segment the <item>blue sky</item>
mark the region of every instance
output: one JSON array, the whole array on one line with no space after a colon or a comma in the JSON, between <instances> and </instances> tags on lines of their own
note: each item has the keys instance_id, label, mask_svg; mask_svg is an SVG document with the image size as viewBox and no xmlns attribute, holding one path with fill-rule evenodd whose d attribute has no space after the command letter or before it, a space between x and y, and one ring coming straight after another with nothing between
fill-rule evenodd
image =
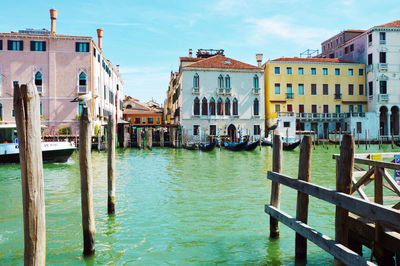
<instances>
[{"instance_id":1,"label":"blue sky","mask_svg":"<svg viewBox=\"0 0 400 266\"><path fill-rule=\"evenodd\" d=\"M114 65L119 64L125 84L124 93L146 102L152 98L161 103L164 101L171 71L178 71L179 56L187 56L189 47L195 51L200 48L224 49L226 56L252 64L256 64L255 53L264 53L263 61L283 56L297 56L306 49L319 49L322 41L344 29L363 29L400 19L400 6L398 0L338 0L334 1L288 0L248 0L187 1L85 0L71 0L67 1L47 0L34 1L21 0L9 2L2 6L0 17L0 32L8 32L28 28L50 28L49 9L54 8L58 10L57 33L74 35L91 36L97 40L96 28L104 28L103 49L106 56Z\"/></svg>"}]
</instances>

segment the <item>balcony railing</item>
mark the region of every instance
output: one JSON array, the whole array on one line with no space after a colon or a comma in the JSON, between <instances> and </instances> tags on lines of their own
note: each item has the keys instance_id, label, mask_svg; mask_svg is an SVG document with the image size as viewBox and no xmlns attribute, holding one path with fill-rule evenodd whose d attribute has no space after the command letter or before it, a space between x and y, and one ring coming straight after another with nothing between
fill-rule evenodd
<instances>
[{"instance_id":1,"label":"balcony railing","mask_svg":"<svg viewBox=\"0 0 400 266\"><path fill-rule=\"evenodd\" d=\"M224 95L224 88L217 88L216 91L217 95Z\"/></svg>"},{"instance_id":2,"label":"balcony railing","mask_svg":"<svg viewBox=\"0 0 400 266\"><path fill-rule=\"evenodd\" d=\"M337 100L343 99L342 98L342 94L340 93L335 93L334 95L334 99Z\"/></svg>"},{"instance_id":3,"label":"balcony railing","mask_svg":"<svg viewBox=\"0 0 400 266\"><path fill-rule=\"evenodd\" d=\"M194 95L198 95L200 93L200 89L196 87L194 87L192 88L192 92Z\"/></svg>"},{"instance_id":4,"label":"balcony railing","mask_svg":"<svg viewBox=\"0 0 400 266\"><path fill-rule=\"evenodd\" d=\"M43 88L42 85L36 85L38 93L41 94L43 92Z\"/></svg>"},{"instance_id":5,"label":"balcony railing","mask_svg":"<svg viewBox=\"0 0 400 266\"><path fill-rule=\"evenodd\" d=\"M297 120L304 121L334 121L343 120L344 118L351 117L364 117L366 113L305 113L285 112L278 112L278 117L296 117Z\"/></svg>"},{"instance_id":6,"label":"balcony railing","mask_svg":"<svg viewBox=\"0 0 400 266\"><path fill-rule=\"evenodd\" d=\"M286 99L293 99L294 97L293 93L286 93Z\"/></svg>"},{"instance_id":7,"label":"balcony railing","mask_svg":"<svg viewBox=\"0 0 400 266\"><path fill-rule=\"evenodd\" d=\"M253 88L252 91L253 94L258 95L260 94L260 88Z\"/></svg>"},{"instance_id":8,"label":"balcony railing","mask_svg":"<svg viewBox=\"0 0 400 266\"><path fill-rule=\"evenodd\" d=\"M378 96L379 102L388 102L389 100L389 95L387 94L379 94Z\"/></svg>"},{"instance_id":9,"label":"balcony railing","mask_svg":"<svg viewBox=\"0 0 400 266\"><path fill-rule=\"evenodd\" d=\"M378 66L379 70L388 70L388 64L386 63L379 63Z\"/></svg>"},{"instance_id":10,"label":"balcony railing","mask_svg":"<svg viewBox=\"0 0 400 266\"><path fill-rule=\"evenodd\" d=\"M379 43L382 44L386 44L386 40L380 40Z\"/></svg>"},{"instance_id":11,"label":"balcony railing","mask_svg":"<svg viewBox=\"0 0 400 266\"><path fill-rule=\"evenodd\" d=\"M225 88L225 95L231 95L231 88Z\"/></svg>"},{"instance_id":12,"label":"balcony railing","mask_svg":"<svg viewBox=\"0 0 400 266\"><path fill-rule=\"evenodd\" d=\"M78 93L87 93L87 87L88 86L84 85L85 86L82 85L78 86Z\"/></svg>"},{"instance_id":13,"label":"balcony railing","mask_svg":"<svg viewBox=\"0 0 400 266\"><path fill-rule=\"evenodd\" d=\"M367 65L366 68L366 72L374 71L373 70L373 64L369 64L371 65Z\"/></svg>"}]
</instances>

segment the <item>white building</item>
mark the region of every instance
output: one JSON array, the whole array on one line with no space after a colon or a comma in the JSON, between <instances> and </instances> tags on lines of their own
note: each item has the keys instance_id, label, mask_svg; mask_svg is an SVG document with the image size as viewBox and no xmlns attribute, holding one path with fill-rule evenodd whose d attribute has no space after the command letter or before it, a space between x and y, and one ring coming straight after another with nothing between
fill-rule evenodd
<instances>
[{"instance_id":1,"label":"white building","mask_svg":"<svg viewBox=\"0 0 400 266\"><path fill-rule=\"evenodd\" d=\"M366 125L370 128L376 128L376 134L387 136L392 134L399 135L400 82L400 20L381 25L375 26L365 31L358 31L350 30L341 32L328 40L322 43L322 57L333 57L348 60L355 61L366 64L367 78L366 84L368 96L368 112L373 112L379 121L379 128L377 124Z\"/></svg>"},{"instance_id":2,"label":"white building","mask_svg":"<svg viewBox=\"0 0 400 266\"><path fill-rule=\"evenodd\" d=\"M248 135L252 139L263 137L265 120L264 97L264 76L261 64L262 55L257 56L259 66L254 66L223 56L223 50L198 50L197 55L197 60L188 64L181 64L177 87L181 90L178 94L176 109L180 110L177 123L181 125L188 142L198 139L199 134L204 141L204 136L228 135L232 141L237 141L240 136Z\"/></svg>"}]
</instances>

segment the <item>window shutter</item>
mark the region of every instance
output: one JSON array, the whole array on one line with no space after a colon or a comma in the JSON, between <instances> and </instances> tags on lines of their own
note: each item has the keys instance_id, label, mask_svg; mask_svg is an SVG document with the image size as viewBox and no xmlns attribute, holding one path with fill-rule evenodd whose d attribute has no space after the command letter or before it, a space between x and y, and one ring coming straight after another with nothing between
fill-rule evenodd
<instances>
[{"instance_id":1,"label":"window shutter","mask_svg":"<svg viewBox=\"0 0 400 266\"><path fill-rule=\"evenodd\" d=\"M43 51L46 51L46 41L44 41L43 44Z\"/></svg>"},{"instance_id":2,"label":"window shutter","mask_svg":"<svg viewBox=\"0 0 400 266\"><path fill-rule=\"evenodd\" d=\"M7 44L8 42L8 50L12 50L12 41L10 40L8 40Z\"/></svg>"},{"instance_id":3,"label":"window shutter","mask_svg":"<svg viewBox=\"0 0 400 266\"><path fill-rule=\"evenodd\" d=\"M30 41L30 49L31 51L35 51L35 42L34 41Z\"/></svg>"},{"instance_id":4,"label":"window shutter","mask_svg":"<svg viewBox=\"0 0 400 266\"><path fill-rule=\"evenodd\" d=\"M23 41L21 41L23 40L19 41L20 45L19 49L20 47L20 49L18 50L23 51Z\"/></svg>"},{"instance_id":5,"label":"window shutter","mask_svg":"<svg viewBox=\"0 0 400 266\"><path fill-rule=\"evenodd\" d=\"M0 40L0 50L4 49L3 48L3 42L4 41ZM1 115L1 114L0 113L0 115Z\"/></svg>"},{"instance_id":6,"label":"window shutter","mask_svg":"<svg viewBox=\"0 0 400 266\"><path fill-rule=\"evenodd\" d=\"M76 52L79 52L79 42L76 42Z\"/></svg>"}]
</instances>

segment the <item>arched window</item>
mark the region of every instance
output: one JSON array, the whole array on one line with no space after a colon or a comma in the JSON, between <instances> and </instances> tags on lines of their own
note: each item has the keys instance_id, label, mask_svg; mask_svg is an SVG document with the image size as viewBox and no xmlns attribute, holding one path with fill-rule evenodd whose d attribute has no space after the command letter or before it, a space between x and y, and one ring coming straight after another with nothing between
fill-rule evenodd
<instances>
[{"instance_id":1,"label":"arched window","mask_svg":"<svg viewBox=\"0 0 400 266\"><path fill-rule=\"evenodd\" d=\"M225 88L230 88L230 76L228 75L226 75L225 80Z\"/></svg>"},{"instance_id":2,"label":"arched window","mask_svg":"<svg viewBox=\"0 0 400 266\"><path fill-rule=\"evenodd\" d=\"M232 109L233 115L238 115L238 102L236 98L233 99Z\"/></svg>"},{"instance_id":3,"label":"arched window","mask_svg":"<svg viewBox=\"0 0 400 266\"><path fill-rule=\"evenodd\" d=\"M253 111L255 116L258 116L259 114L259 101L256 97L256 99L254 99L253 106Z\"/></svg>"},{"instance_id":4,"label":"arched window","mask_svg":"<svg viewBox=\"0 0 400 266\"><path fill-rule=\"evenodd\" d=\"M79 93L86 93L87 77L87 75L83 72L81 72L79 76Z\"/></svg>"},{"instance_id":5,"label":"arched window","mask_svg":"<svg viewBox=\"0 0 400 266\"><path fill-rule=\"evenodd\" d=\"M223 88L224 82L223 76L220 74L218 78L218 86L219 88Z\"/></svg>"},{"instance_id":6,"label":"arched window","mask_svg":"<svg viewBox=\"0 0 400 266\"><path fill-rule=\"evenodd\" d=\"M223 115L223 102L221 98L218 98L217 105L217 115Z\"/></svg>"},{"instance_id":7,"label":"arched window","mask_svg":"<svg viewBox=\"0 0 400 266\"><path fill-rule=\"evenodd\" d=\"M194 100L194 111L193 109L194 115L200 115L200 102L199 98L196 97Z\"/></svg>"},{"instance_id":8,"label":"arched window","mask_svg":"<svg viewBox=\"0 0 400 266\"><path fill-rule=\"evenodd\" d=\"M207 116L208 114L208 106L207 99L204 97L202 100L202 115L203 115Z\"/></svg>"},{"instance_id":9,"label":"arched window","mask_svg":"<svg viewBox=\"0 0 400 266\"><path fill-rule=\"evenodd\" d=\"M259 80L258 75L254 75L253 80L253 88L258 89L259 87Z\"/></svg>"},{"instance_id":10,"label":"arched window","mask_svg":"<svg viewBox=\"0 0 400 266\"><path fill-rule=\"evenodd\" d=\"M193 87L195 88L199 88L199 76L197 73L194 75L193 82Z\"/></svg>"},{"instance_id":11,"label":"arched window","mask_svg":"<svg viewBox=\"0 0 400 266\"><path fill-rule=\"evenodd\" d=\"M42 74L41 72L37 72L35 75L35 84L39 93L42 93Z\"/></svg>"},{"instance_id":12,"label":"arched window","mask_svg":"<svg viewBox=\"0 0 400 266\"><path fill-rule=\"evenodd\" d=\"M225 103L225 115L230 115L230 102L229 98L226 98Z\"/></svg>"},{"instance_id":13,"label":"arched window","mask_svg":"<svg viewBox=\"0 0 400 266\"><path fill-rule=\"evenodd\" d=\"M215 106L215 101L213 97L210 99L209 107L210 111L210 113L209 111L210 115L214 115L216 114L215 109L216 111Z\"/></svg>"},{"instance_id":14,"label":"arched window","mask_svg":"<svg viewBox=\"0 0 400 266\"><path fill-rule=\"evenodd\" d=\"M126 107L126 109L132 109L132 105L130 104L129 103Z\"/></svg>"}]
</instances>

